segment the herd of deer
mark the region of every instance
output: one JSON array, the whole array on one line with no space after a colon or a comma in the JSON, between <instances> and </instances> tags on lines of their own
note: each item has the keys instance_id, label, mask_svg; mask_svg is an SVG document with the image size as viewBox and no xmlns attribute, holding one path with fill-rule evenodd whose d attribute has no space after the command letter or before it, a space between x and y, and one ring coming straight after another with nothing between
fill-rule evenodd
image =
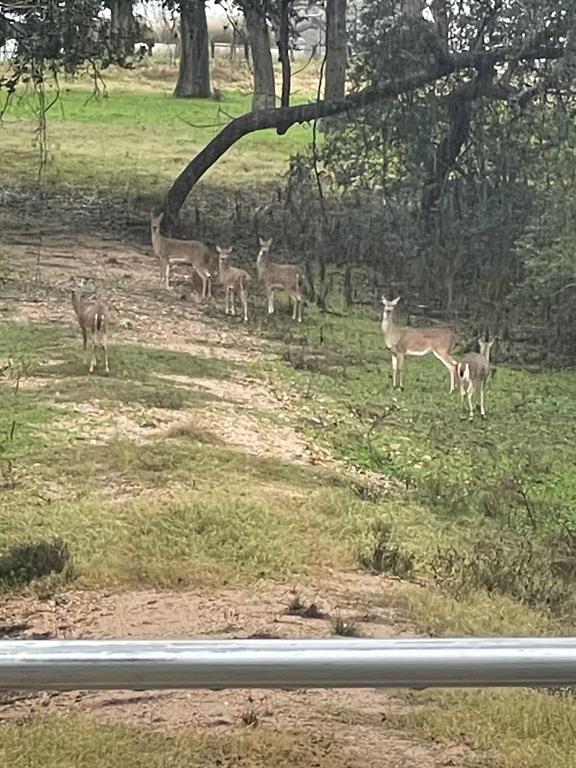
<instances>
[{"instance_id":1,"label":"herd of deer","mask_svg":"<svg viewBox=\"0 0 576 768\"><path fill-rule=\"evenodd\" d=\"M395 325L394 312L400 298L389 300L382 296L383 309L382 328L386 345L391 353L393 387L403 387L403 369L406 356L423 356L431 353L445 365L450 375L450 393L454 392L458 378L461 403L467 398L470 419L474 418L473 401L477 397L481 416L485 417L484 391L490 370L490 353L494 340L488 341L479 340L480 353L467 353L458 363L451 354L458 341L458 336L452 329L445 327L418 328ZM164 286L169 289L171 266L187 265L202 279L202 298L211 297L210 247L199 241L173 239L163 236L160 231L162 217L151 215L151 231L153 251L159 262ZM96 347L102 347L105 372L109 372L107 345L108 309L100 299L94 299L85 281L72 279L72 303L82 332L84 352L90 344L90 374L94 371L96 364ZM260 247L257 259L257 272L267 294L269 315L274 312L274 290L285 290L291 298L293 306L293 320L302 321L302 273L296 266L272 263L270 259L271 240L259 239ZM252 279L247 271L229 264L232 248L225 249L217 246L218 260L218 279L225 291L225 313L235 315L235 297L238 292L241 301L244 321L248 320L248 287Z\"/></svg>"}]
</instances>

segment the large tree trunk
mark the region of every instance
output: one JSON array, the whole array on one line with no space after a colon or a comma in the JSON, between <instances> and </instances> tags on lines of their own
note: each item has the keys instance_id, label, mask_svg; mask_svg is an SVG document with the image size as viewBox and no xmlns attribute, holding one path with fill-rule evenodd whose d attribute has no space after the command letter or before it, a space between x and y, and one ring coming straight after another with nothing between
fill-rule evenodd
<instances>
[{"instance_id":1,"label":"large tree trunk","mask_svg":"<svg viewBox=\"0 0 576 768\"><path fill-rule=\"evenodd\" d=\"M341 99L345 96L347 52L346 17L346 0L326 0L326 54L324 99L329 100Z\"/></svg>"},{"instance_id":2,"label":"large tree trunk","mask_svg":"<svg viewBox=\"0 0 576 768\"><path fill-rule=\"evenodd\" d=\"M346 10L347 0L326 0L326 43L325 76L324 99L329 100L341 99L345 96L347 51ZM342 122L342 118L333 118L321 122L321 131L336 130L338 126Z\"/></svg>"},{"instance_id":3,"label":"large tree trunk","mask_svg":"<svg viewBox=\"0 0 576 768\"><path fill-rule=\"evenodd\" d=\"M180 29L181 49L179 71L178 78L174 93L175 97L184 98L190 97L203 98L209 98L211 94L209 59L209 43L206 14L205 0L180 0Z\"/></svg>"},{"instance_id":4,"label":"large tree trunk","mask_svg":"<svg viewBox=\"0 0 576 768\"><path fill-rule=\"evenodd\" d=\"M133 0L109 0L108 5L111 13L110 26L111 37L114 44L123 55L132 55L134 47L135 23L133 12Z\"/></svg>"},{"instance_id":5,"label":"large tree trunk","mask_svg":"<svg viewBox=\"0 0 576 768\"><path fill-rule=\"evenodd\" d=\"M251 2L246 4L244 11L245 15L248 34L252 55L254 74L254 88L252 104L253 110L275 107L275 83L269 33L264 10L257 7Z\"/></svg>"}]
</instances>

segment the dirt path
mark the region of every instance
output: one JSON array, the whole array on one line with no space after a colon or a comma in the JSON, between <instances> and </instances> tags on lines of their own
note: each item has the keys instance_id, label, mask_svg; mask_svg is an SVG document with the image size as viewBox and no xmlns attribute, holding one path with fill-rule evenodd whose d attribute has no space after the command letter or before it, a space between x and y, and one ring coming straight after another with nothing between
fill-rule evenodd
<instances>
[{"instance_id":1,"label":"dirt path","mask_svg":"<svg viewBox=\"0 0 576 768\"><path fill-rule=\"evenodd\" d=\"M0 707L0 719L22 719L34 712L86 711L103 720L174 729L193 726L234 731L248 726L297 731L307 738L326 737L348 757L350 765L420 768L465 765L466 750L424 742L389 729L385 723L387 715L406 706L404 695L372 690L333 691L115 692L43 695L18 698ZM243 364L272 357L272 346L250 335L240 323L224 328L204 314L196 300L183 301L159 288L153 257L117 242L55 235L43 240L40 256L36 244L20 240L9 247L14 268L4 304L8 317L39 323L74 323L65 284L71 272L94 277L103 294L109 297L114 313L114 343L145 344ZM246 590L236 589L207 592L67 592L49 600L6 597L0 601L0 614L5 624L19 627L21 637L109 638L264 637L325 637L334 633L330 618L306 619L285 614L293 585L265 582ZM297 428L294 407L261 379L240 371L223 378L169 377L175 385L207 392L213 397L203 409L176 411L127 405L111 418L95 403L79 404L85 439L104 442L117 432L143 442L162 432L187 428L211 430L225 444L243 451L301 464L321 464L345 473L351 471L305 439ZM382 579L361 573L335 573L319 583L302 583L298 588L328 616L352 621L363 636L384 637L412 634L412 629L392 609L374 608L375 597L382 597ZM382 478L372 477L373 481L386 485Z\"/></svg>"}]
</instances>

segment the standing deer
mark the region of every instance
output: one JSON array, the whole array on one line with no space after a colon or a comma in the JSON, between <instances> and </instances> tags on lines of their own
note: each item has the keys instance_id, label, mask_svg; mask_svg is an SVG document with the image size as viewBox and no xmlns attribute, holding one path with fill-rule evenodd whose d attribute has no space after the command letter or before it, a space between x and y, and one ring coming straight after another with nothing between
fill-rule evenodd
<instances>
[{"instance_id":1,"label":"standing deer","mask_svg":"<svg viewBox=\"0 0 576 768\"><path fill-rule=\"evenodd\" d=\"M153 250L155 255L160 260L161 274L164 278L165 288L169 289L170 267L176 264L184 264L190 266L195 273L199 276L202 282L202 298L211 297L211 274L209 268L210 248L202 242L193 240L182 240L166 237L161 234L160 228L163 217L163 212L157 216L151 215L151 233Z\"/></svg>"},{"instance_id":2,"label":"standing deer","mask_svg":"<svg viewBox=\"0 0 576 768\"><path fill-rule=\"evenodd\" d=\"M451 357L450 353L458 341L458 335L451 329L446 327L430 328L415 328L394 325L393 313L401 297L391 301L382 296L383 309L382 330L384 334L386 346L391 352L392 357L393 387L403 388L403 369L405 356L423 356L431 352L438 359L448 368L450 375L450 394L455 390L455 375L456 361Z\"/></svg>"},{"instance_id":3,"label":"standing deer","mask_svg":"<svg viewBox=\"0 0 576 768\"><path fill-rule=\"evenodd\" d=\"M484 392L485 387L490 371L490 352L495 340L487 341L479 339L480 353L473 352L465 355L456 367L460 388L460 394L462 409L464 405L464 397L468 396L469 418L473 420L473 409L472 400L474 395L479 396L479 404L481 416L485 419Z\"/></svg>"},{"instance_id":4,"label":"standing deer","mask_svg":"<svg viewBox=\"0 0 576 768\"><path fill-rule=\"evenodd\" d=\"M225 313L235 315L235 291L238 290L243 309L243 318L246 323L248 319L247 287L252 277L243 269L231 266L227 263L234 248L225 249L215 246L219 256L219 270L218 274L220 283L225 288Z\"/></svg>"},{"instance_id":5,"label":"standing deer","mask_svg":"<svg viewBox=\"0 0 576 768\"><path fill-rule=\"evenodd\" d=\"M72 295L72 304L77 317L80 328L82 332L84 353L86 353L88 343L90 343L91 357L89 372L92 374L97 364L95 347L100 346L103 351L105 373L109 373L107 349L108 309L100 299L86 295L86 280L75 281L73 277L71 281Z\"/></svg>"},{"instance_id":6,"label":"standing deer","mask_svg":"<svg viewBox=\"0 0 576 768\"><path fill-rule=\"evenodd\" d=\"M265 240L259 238L260 248L257 259L257 270L259 278L264 284L268 299L268 314L274 313L274 290L279 289L285 290L291 298L293 305L293 312L292 319L302 323L302 300L301 289L303 277L299 268L293 265L274 264L270 260L270 250L273 240Z\"/></svg>"}]
</instances>

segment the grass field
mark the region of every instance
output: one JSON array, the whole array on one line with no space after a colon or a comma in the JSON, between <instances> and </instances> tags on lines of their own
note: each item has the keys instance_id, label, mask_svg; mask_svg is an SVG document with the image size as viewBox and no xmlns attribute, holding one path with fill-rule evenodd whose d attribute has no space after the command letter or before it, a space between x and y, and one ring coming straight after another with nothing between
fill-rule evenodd
<instances>
[{"instance_id":1,"label":"grass field","mask_svg":"<svg viewBox=\"0 0 576 768\"><path fill-rule=\"evenodd\" d=\"M276 317L266 319L258 292L247 332L223 316L220 297L203 309L158 290L152 262L116 243L117 266L86 245L80 255L70 234L43 242L42 260L5 225L1 273L9 292L23 299L3 303L0 330L0 584L6 614L31 600L57 606L88 589L100 596L160 589L168 598L194 591L229 612L241 596L253 599L263 584L293 585L314 597L318 584L347 582L350 622L361 633L375 612L387 632L396 631L380 614L408 623L410 631L436 635L490 635L573 634L576 611L576 379L573 371L512 369L496 360L487 395L488 419L462 419L457 395L449 397L447 371L434 359L408 359L405 392L393 392L376 307L336 317L307 306L303 326L290 325L283 301ZM305 730L314 708L304 710L289 726L257 727L249 717L229 726L176 729L104 721L79 709L29 714L0 726L0 756L16 768L91 766L289 766L417 768L450 764L499 768L571 768L576 752L576 705L571 691L416 691L366 712L361 694L338 709L323 702L323 716L338 711L338 720L318 720ZM220 72L225 102L177 102L169 96L174 70L158 66L110 76L108 98L93 99L87 80L63 84L61 100L50 111L48 134L51 155L45 178L75 186L161 192L186 161L217 130L212 124L247 109L246 73ZM96 271L118 312L110 346L111 375L87 377L78 334L60 284L63 270ZM247 138L218 165L209 179L224 187L264 183L284 172L290 154L305 146L310 135L306 127L293 129L282 140L269 133ZM30 183L37 173L33 105L27 96L13 100L0 132L1 184ZM351 758L345 750L362 738L373 738L362 755ZM335 612L321 627L333 635L341 617ZM399 734L416 753L394 752ZM299 99L314 91L309 75L300 85ZM373 585L368 597L358 590L367 578ZM468 751L452 757L453 745Z\"/></svg>"},{"instance_id":2,"label":"grass field","mask_svg":"<svg viewBox=\"0 0 576 768\"><path fill-rule=\"evenodd\" d=\"M178 100L171 96L177 72L173 67L155 65L140 68L131 76L125 72L115 70L105 73L106 90L95 94L92 81L87 77L59 83L59 96L55 101L57 90L53 84L47 86L46 103L54 102L47 114L47 164L43 171L44 179L57 183L108 188L123 191L142 189L153 190L160 196L192 157L233 117L239 116L250 109L249 73L240 63L233 68L223 63L215 72L214 83L222 88L223 100ZM285 172L289 157L305 147L311 138L310 126L295 126L281 139L271 130L247 136L236 145L206 177L210 182L233 187L269 182ZM13 97L0 126L0 151L4 159L0 173L0 183L33 182L38 178L40 152L37 114L38 98L33 92L20 92ZM315 98L313 70L296 78L294 100Z\"/></svg>"}]
</instances>

